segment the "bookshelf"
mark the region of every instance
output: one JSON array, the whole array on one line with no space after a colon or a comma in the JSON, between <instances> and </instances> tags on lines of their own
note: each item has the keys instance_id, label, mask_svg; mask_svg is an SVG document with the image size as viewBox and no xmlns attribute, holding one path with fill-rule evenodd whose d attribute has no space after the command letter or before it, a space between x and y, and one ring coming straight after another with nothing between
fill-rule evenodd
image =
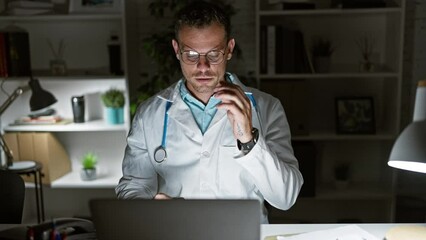
<instances>
[{"instance_id":1,"label":"bookshelf","mask_svg":"<svg viewBox=\"0 0 426 240\"><path fill-rule=\"evenodd\" d=\"M256 63L257 69L256 80L260 89L277 97L283 103L292 132L292 143L300 163L308 194L303 193L294 207L284 213L273 208L271 214L272 222L334 222L343 221L348 218L365 222L391 222L394 217L395 198L394 191L395 173L386 164L393 143L400 131L402 66L405 5L405 0L386 2L386 7L370 8L331 8L331 1L316 1L316 9L284 10L281 4L270 4L266 1L256 0ZM330 59L330 71L319 73L315 71L278 73L262 71L262 57L265 53L262 38L262 27L271 25L278 26L302 33L310 64L312 64L311 46L316 37L328 38L335 47ZM338 134L336 129L337 115L335 103L337 97L369 97L373 99L375 134ZM374 42L371 58L375 68L371 71L361 71L362 55L356 41L367 37ZM337 187L333 168L342 163L350 165L349 180L347 186L343 188ZM315 208L323 208L316 216L310 215L306 211Z\"/></svg>"},{"instance_id":2,"label":"bookshelf","mask_svg":"<svg viewBox=\"0 0 426 240\"><path fill-rule=\"evenodd\" d=\"M119 13L94 13L68 14L63 12L56 14L25 16L14 16L0 15L0 29L14 24L24 29L30 34L30 51L32 72L34 77L40 80L42 87L55 95L58 101L54 106L58 114L67 119L72 119L72 112L70 98L74 95L95 95L113 87L125 91L126 104L125 109L125 123L120 125L109 125L102 118L81 123L71 123L60 125L10 125L16 119L29 113L28 100L31 93L26 93L19 97L3 115L1 121L1 132L52 132L66 150L71 161L72 171L60 178L45 186L44 191L45 202L50 204L45 206L47 218L58 217L88 216L89 212L87 203L90 199L102 196L114 197L114 189L121 175L121 163L123 158L127 134L130 126L129 101L129 91L132 81L139 81L139 52L133 50L139 47L139 27L137 21L138 7L138 1L134 0L119 1L122 5ZM80 180L79 171L81 167L80 159L88 151L98 152L99 160L99 174L97 180L87 182ZM62 39L65 44L64 58L68 69L67 74L63 76L52 75L49 63L53 56L48 44L49 39L56 47ZM108 42L112 34L118 35L121 45L121 60L123 75L114 75L109 72ZM25 85L28 81L28 77L10 77L0 79L3 83L3 89L7 92L13 91L17 86ZM30 204L26 209L23 221L31 222L35 215L35 209ZM4 101L8 96L2 92L0 96L0 102ZM100 106L100 100L95 106ZM101 107L98 112L103 113ZM28 194L30 199L33 194Z\"/></svg>"}]
</instances>

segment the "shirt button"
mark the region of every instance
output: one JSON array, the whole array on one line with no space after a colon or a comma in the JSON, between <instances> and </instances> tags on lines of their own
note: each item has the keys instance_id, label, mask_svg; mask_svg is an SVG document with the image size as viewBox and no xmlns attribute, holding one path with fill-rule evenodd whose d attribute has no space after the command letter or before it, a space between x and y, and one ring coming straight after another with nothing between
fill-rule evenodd
<instances>
[{"instance_id":1,"label":"shirt button","mask_svg":"<svg viewBox=\"0 0 426 240\"><path fill-rule=\"evenodd\" d=\"M204 151L202 154L204 157L209 158L210 157L210 153L208 151Z\"/></svg>"}]
</instances>

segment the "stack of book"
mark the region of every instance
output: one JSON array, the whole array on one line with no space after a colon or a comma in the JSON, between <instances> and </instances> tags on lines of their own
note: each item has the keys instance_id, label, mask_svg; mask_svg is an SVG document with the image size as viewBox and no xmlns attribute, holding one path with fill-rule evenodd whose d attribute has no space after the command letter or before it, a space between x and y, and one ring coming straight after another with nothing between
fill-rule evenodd
<instances>
[{"instance_id":1,"label":"stack of book","mask_svg":"<svg viewBox=\"0 0 426 240\"><path fill-rule=\"evenodd\" d=\"M301 31L289 29L280 25L262 25L260 31L260 72L263 74L274 74L297 73L313 73L314 71L308 51L306 47L304 37Z\"/></svg>"},{"instance_id":2,"label":"stack of book","mask_svg":"<svg viewBox=\"0 0 426 240\"><path fill-rule=\"evenodd\" d=\"M46 116L32 117L26 116L16 119L13 125L36 125L55 124L64 124L70 122L65 119L64 120L61 116L55 115L51 115L53 116Z\"/></svg>"},{"instance_id":3,"label":"stack of book","mask_svg":"<svg viewBox=\"0 0 426 240\"><path fill-rule=\"evenodd\" d=\"M53 10L54 4L49 1L41 1L43 0L33 1L15 0L13 1L9 1L8 5L7 6L7 11L9 15L30 15L47 14L53 12Z\"/></svg>"},{"instance_id":4,"label":"stack of book","mask_svg":"<svg viewBox=\"0 0 426 240\"><path fill-rule=\"evenodd\" d=\"M13 25L0 30L0 77L8 77L27 76L31 75L30 48L29 41L29 34L23 29Z\"/></svg>"}]
</instances>

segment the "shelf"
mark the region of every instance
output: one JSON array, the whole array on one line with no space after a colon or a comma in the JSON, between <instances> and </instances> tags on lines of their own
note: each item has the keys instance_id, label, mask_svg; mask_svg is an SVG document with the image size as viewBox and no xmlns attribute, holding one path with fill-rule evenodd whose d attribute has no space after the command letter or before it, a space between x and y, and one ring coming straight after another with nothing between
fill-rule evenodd
<instances>
[{"instance_id":1,"label":"shelf","mask_svg":"<svg viewBox=\"0 0 426 240\"><path fill-rule=\"evenodd\" d=\"M343 15L366 14L377 14L396 13L400 13L402 12L401 8L397 7L390 7L386 8L371 8L365 9L367 8L353 9L319 9L297 10L261 10L259 13L260 16L291 16L304 15L308 16L321 15Z\"/></svg>"},{"instance_id":2,"label":"shelf","mask_svg":"<svg viewBox=\"0 0 426 240\"><path fill-rule=\"evenodd\" d=\"M394 141L398 135L382 133L376 134L352 134L354 135L346 134L339 134L323 132L315 132L308 135L292 135L292 140L295 141L342 141L346 140L351 141L355 140L360 141L369 140L374 141L381 140L390 141Z\"/></svg>"},{"instance_id":3,"label":"shelf","mask_svg":"<svg viewBox=\"0 0 426 240\"><path fill-rule=\"evenodd\" d=\"M16 16L6 16L4 15L0 16L0 21L26 22L27 21L72 21L95 20L103 20L107 19L109 20L114 19L118 20L122 19L122 17L121 13L112 13L108 14L54 14L44 15Z\"/></svg>"},{"instance_id":4,"label":"shelf","mask_svg":"<svg viewBox=\"0 0 426 240\"><path fill-rule=\"evenodd\" d=\"M96 120L92 121L83 123L74 123L51 125L11 125L4 127L4 131L8 131L35 132L80 132L103 131L128 131L127 123L119 125L112 125L107 123L103 120Z\"/></svg>"},{"instance_id":5,"label":"shelf","mask_svg":"<svg viewBox=\"0 0 426 240\"><path fill-rule=\"evenodd\" d=\"M117 185L121 176L121 170L119 167L118 170L114 172L99 172L96 180L90 181L82 181L78 171L73 171L54 181L50 185L51 188L94 188L98 189L103 188L115 188Z\"/></svg>"},{"instance_id":6,"label":"shelf","mask_svg":"<svg viewBox=\"0 0 426 240\"><path fill-rule=\"evenodd\" d=\"M350 72L348 73L313 73L315 74L310 73L300 74L301 73L289 74L262 74L258 77L261 79L327 79L350 78L397 78L399 75L399 73L385 72L363 73Z\"/></svg>"},{"instance_id":7,"label":"shelf","mask_svg":"<svg viewBox=\"0 0 426 240\"><path fill-rule=\"evenodd\" d=\"M314 199L319 200L392 200L392 194L383 187L374 186L373 184L364 183L360 184L353 184L349 183L348 187L344 189L338 189L331 184L324 184L318 187Z\"/></svg>"}]
</instances>

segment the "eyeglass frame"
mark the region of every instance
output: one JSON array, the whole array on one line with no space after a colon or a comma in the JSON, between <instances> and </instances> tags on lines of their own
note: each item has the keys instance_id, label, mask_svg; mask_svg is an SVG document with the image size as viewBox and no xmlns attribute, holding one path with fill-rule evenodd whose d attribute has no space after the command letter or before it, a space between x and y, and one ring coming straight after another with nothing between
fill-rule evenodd
<instances>
[{"instance_id":1,"label":"eyeglass frame","mask_svg":"<svg viewBox=\"0 0 426 240\"><path fill-rule=\"evenodd\" d=\"M179 54L180 56L179 60L182 60L183 63L190 65L194 65L198 64L201 58L201 56L204 56L207 61L211 64L213 65L217 65L221 64L224 60L225 58L224 56L228 47L227 45L223 50L211 50L207 52L202 54L194 50L179 50ZM198 54L198 59L196 62L190 63L186 62L182 56L184 52L185 53L187 52L194 52ZM218 62L210 62L212 61L208 58L208 54L212 52L218 52L222 54L222 60Z\"/></svg>"}]
</instances>

